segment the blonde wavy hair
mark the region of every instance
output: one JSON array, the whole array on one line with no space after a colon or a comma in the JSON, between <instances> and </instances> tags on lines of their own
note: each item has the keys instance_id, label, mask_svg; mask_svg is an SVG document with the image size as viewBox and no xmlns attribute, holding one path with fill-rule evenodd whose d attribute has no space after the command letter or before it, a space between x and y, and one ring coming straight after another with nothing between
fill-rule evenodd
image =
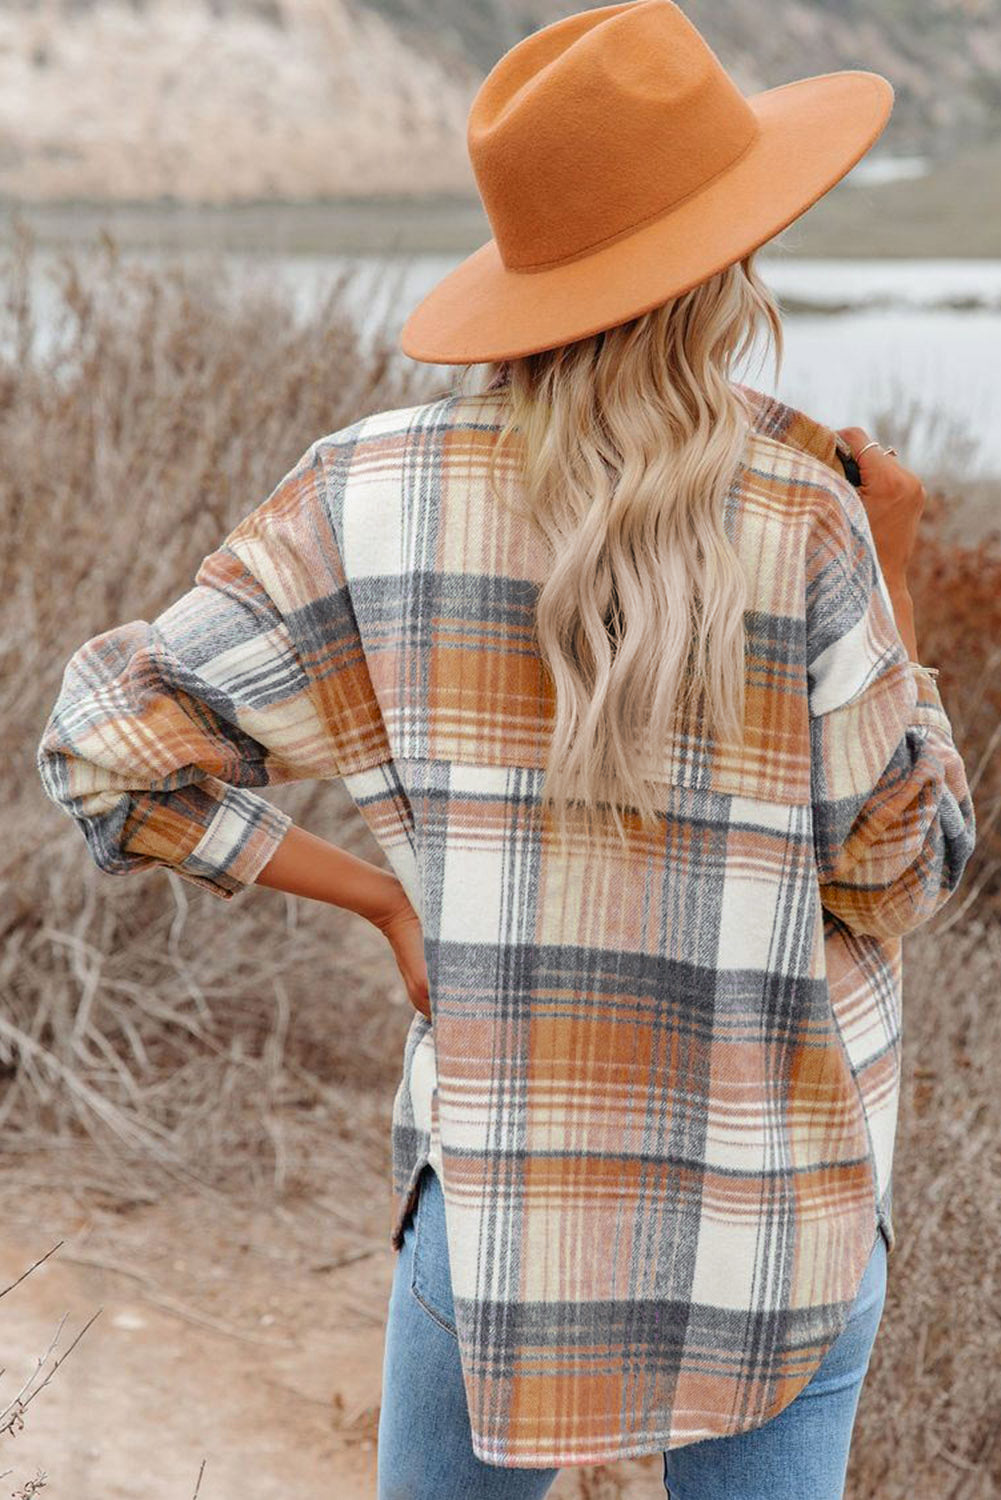
<instances>
[{"instance_id":1,"label":"blonde wavy hair","mask_svg":"<svg viewBox=\"0 0 1001 1500\"><path fill-rule=\"evenodd\" d=\"M537 646L555 692L555 719L541 801L556 813L559 839L567 841L571 807L583 812L589 836L599 807L611 810L620 840L626 841L623 809L646 824L658 816L651 788L670 729L695 714L702 735L743 741L746 578L723 522L727 495L739 472L751 419L745 399L730 381L734 364L752 351L759 325L772 346L777 380L784 348L778 305L754 268L754 252L668 302L613 328L540 353L475 366L474 391L508 391L510 409L493 450L488 481L498 503L509 504L497 483L497 465L505 445L517 437L520 486L530 516L549 542L552 562L534 608ZM469 386L469 366L459 388Z\"/></svg>"}]
</instances>

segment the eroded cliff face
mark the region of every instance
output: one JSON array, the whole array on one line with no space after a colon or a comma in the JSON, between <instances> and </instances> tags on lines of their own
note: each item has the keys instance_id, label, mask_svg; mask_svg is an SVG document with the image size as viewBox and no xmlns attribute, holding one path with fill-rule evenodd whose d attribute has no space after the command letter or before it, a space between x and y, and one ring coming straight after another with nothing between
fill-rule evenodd
<instances>
[{"instance_id":1,"label":"eroded cliff face","mask_svg":"<svg viewBox=\"0 0 1001 1500\"><path fill-rule=\"evenodd\" d=\"M152 199L167 195L214 204L260 198L299 198L396 192L474 191L464 138L466 112L480 76L474 65L452 55L446 63L406 41L383 16L333 0L281 0L280 4L221 6L202 0L97 0L93 3L44 4L32 8L8 5L0 9L0 194L30 200L57 198Z\"/></svg>"},{"instance_id":2,"label":"eroded cliff face","mask_svg":"<svg viewBox=\"0 0 1001 1500\"><path fill-rule=\"evenodd\" d=\"M32 201L73 198L147 201L169 197L219 204L261 199L476 192L465 150L465 119L474 91L491 62L528 31L581 7L565 0L0 0L0 195ZM1001 0L771 0L763 28L761 0L683 0L683 6L748 93L796 77L843 67L869 67L890 76L897 90L896 108L880 149L943 156L996 130L1001 97Z\"/></svg>"}]
</instances>

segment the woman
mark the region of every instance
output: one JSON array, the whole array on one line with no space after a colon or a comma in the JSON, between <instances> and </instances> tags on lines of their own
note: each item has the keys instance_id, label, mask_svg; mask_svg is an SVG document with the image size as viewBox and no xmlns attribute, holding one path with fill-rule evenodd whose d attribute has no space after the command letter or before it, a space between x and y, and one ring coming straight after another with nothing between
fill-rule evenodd
<instances>
[{"instance_id":1,"label":"woman","mask_svg":"<svg viewBox=\"0 0 1001 1500\"><path fill-rule=\"evenodd\" d=\"M855 1409L879 1319L892 1247L891 1167L899 1078L900 936L931 918L956 889L975 841L973 803L933 672L919 664L906 571L924 496L920 482L858 427L834 431L731 377L760 323L782 349L777 306L755 272L752 253L844 175L884 128L893 92L878 74L834 72L745 98L671 0L637 0L575 15L535 33L502 57L472 103L469 151L495 236L435 286L405 324L402 348L414 358L486 370L481 382L416 407L372 414L320 440L200 566L193 588L155 619L109 630L74 653L38 750L45 791L78 821L100 868L121 874L162 863L225 900L254 882L351 908L385 932L414 1008L393 1115L395 1273L386 1332L378 1456L380 1500L542 1496L561 1467L663 1451L665 1489L678 1500L841 1496ZM300 829L253 788L315 777L342 778L392 867L378 870Z\"/></svg>"}]
</instances>

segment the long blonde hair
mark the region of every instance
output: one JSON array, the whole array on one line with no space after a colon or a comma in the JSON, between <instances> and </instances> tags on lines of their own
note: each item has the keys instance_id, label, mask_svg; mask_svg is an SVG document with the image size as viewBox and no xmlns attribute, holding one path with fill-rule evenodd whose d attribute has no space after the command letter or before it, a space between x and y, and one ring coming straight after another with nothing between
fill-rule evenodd
<instances>
[{"instance_id":1,"label":"long blonde hair","mask_svg":"<svg viewBox=\"0 0 1001 1500\"><path fill-rule=\"evenodd\" d=\"M777 380L783 349L780 314L774 297L755 271L752 253L670 301L611 329L538 353L481 365L479 391L507 389L511 406L493 451L489 480L494 499L507 504L496 482L496 464L505 444L518 433L522 446L518 468L530 515L551 544L551 568L536 598L536 643L555 690L555 720L541 799L557 814L559 838L567 840L569 807L582 808L590 832L597 808L610 807L620 839L625 841L622 808L646 822L657 816L646 767L655 771L670 728L694 712L702 735L743 740L746 577L724 526L725 500L741 466L751 417L744 397L729 380L735 362L751 352L759 324L773 350Z\"/></svg>"}]
</instances>

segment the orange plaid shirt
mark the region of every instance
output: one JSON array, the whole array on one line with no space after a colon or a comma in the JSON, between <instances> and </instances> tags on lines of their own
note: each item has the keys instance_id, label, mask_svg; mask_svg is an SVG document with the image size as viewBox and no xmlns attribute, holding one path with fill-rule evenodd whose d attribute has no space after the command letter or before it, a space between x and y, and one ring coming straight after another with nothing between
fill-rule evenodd
<instances>
[{"instance_id":1,"label":"orange plaid shirt","mask_svg":"<svg viewBox=\"0 0 1001 1500\"><path fill-rule=\"evenodd\" d=\"M414 1012L392 1122L396 1247L426 1160L443 1179L456 1325L476 1455L499 1466L594 1464L756 1427L775 1415L802 1389L845 1324L877 1231L893 1246L891 1171L900 1082L901 936L929 919L955 891L975 842L975 811L936 683L913 667L897 630L863 504L837 462L835 434L792 407L745 387L750 409L746 457L727 500L726 526L748 574L746 736L742 746L705 740L697 722L680 724L664 748L658 822L617 843L559 851L539 799L553 704L531 629L533 601L549 564L538 539L489 497L485 468L504 416L504 389L369 415L315 442L276 487L199 566L193 586L151 622L131 620L84 643L71 657L37 752L44 791L78 824L100 869L122 875L161 864L226 900L254 881L292 822L262 793L285 780L341 778L423 920L433 1022Z\"/></svg>"}]
</instances>

